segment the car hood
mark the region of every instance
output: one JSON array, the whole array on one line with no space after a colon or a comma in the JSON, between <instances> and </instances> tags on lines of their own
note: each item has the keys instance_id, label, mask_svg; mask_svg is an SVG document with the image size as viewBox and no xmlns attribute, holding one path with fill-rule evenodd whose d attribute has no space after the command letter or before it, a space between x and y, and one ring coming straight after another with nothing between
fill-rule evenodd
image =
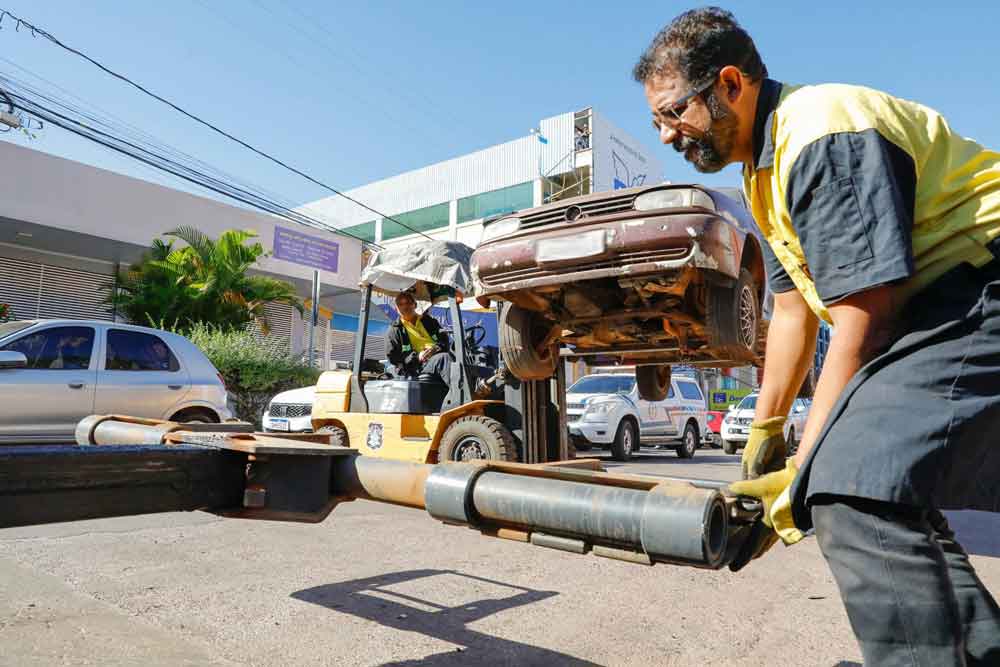
<instances>
[{"instance_id":1,"label":"car hood","mask_svg":"<svg viewBox=\"0 0 1000 667\"><path fill-rule=\"evenodd\" d=\"M271 403L294 404L312 404L315 396L315 386L310 386L286 391L280 393L273 397Z\"/></svg>"},{"instance_id":2,"label":"car hood","mask_svg":"<svg viewBox=\"0 0 1000 667\"><path fill-rule=\"evenodd\" d=\"M591 393L567 393L566 398L567 404L586 404L594 401L605 400L624 399L625 395L619 394Z\"/></svg>"}]
</instances>

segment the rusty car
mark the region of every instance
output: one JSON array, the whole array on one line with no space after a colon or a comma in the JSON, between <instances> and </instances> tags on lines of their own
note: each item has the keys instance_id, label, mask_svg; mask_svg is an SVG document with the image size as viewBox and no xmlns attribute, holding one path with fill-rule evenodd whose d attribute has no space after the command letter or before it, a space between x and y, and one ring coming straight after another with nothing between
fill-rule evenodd
<instances>
[{"instance_id":1,"label":"rusty car","mask_svg":"<svg viewBox=\"0 0 1000 667\"><path fill-rule=\"evenodd\" d=\"M760 236L739 189L716 189L695 185L663 184L591 194L559 201L487 221L470 265L477 299L484 305L498 299L504 302L499 321L499 344L508 369L522 381L552 377L561 349L587 362L635 364L640 395L647 400L663 400L670 386L671 363L720 368L762 363L766 321L763 315L767 290Z\"/></svg>"}]
</instances>

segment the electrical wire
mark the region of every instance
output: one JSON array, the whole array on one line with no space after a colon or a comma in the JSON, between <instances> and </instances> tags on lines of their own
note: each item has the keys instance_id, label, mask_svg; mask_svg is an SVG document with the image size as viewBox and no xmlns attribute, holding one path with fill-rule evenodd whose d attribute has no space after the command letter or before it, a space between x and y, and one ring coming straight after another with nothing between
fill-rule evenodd
<instances>
[{"instance_id":1,"label":"electrical wire","mask_svg":"<svg viewBox=\"0 0 1000 667\"><path fill-rule=\"evenodd\" d=\"M186 163L214 176L219 180L240 185L245 189L282 203L286 208L296 208L295 204L257 185L248 183L174 147L164 143L151 135L96 106L83 100L66 89L34 72L0 56L0 61L5 62L31 77L47 84L83 105L84 109L75 106L64 100L60 100L10 75L6 75L7 81L12 81L27 93L46 100L70 113L86 119L89 123L99 127L104 127L107 131L132 137L135 141L150 150L170 155L179 162ZM330 231L352 236L348 233L339 231L334 224L322 220L323 225ZM156 174L162 170L152 169Z\"/></svg>"},{"instance_id":2,"label":"electrical wire","mask_svg":"<svg viewBox=\"0 0 1000 667\"><path fill-rule=\"evenodd\" d=\"M68 114L60 112L22 94L5 77L0 76L17 108L24 112L147 165L166 172L193 184L295 223L335 232L358 240L367 245L381 247L356 235L340 230L331 230L327 224L293 209L236 185L221 180L136 143L98 128Z\"/></svg>"},{"instance_id":3,"label":"electrical wire","mask_svg":"<svg viewBox=\"0 0 1000 667\"><path fill-rule=\"evenodd\" d=\"M23 25L30 30L33 36L40 36L64 50L81 58L108 74L167 106L188 118L233 141L254 153L276 164L337 195L346 199L379 216L428 239L433 240L429 235L383 213L339 190L292 166L192 113L125 76L109 68L93 58L61 41L50 33L40 28L4 9L0 9L0 24L4 16L8 16L15 21L18 29Z\"/></svg>"}]
</instances>

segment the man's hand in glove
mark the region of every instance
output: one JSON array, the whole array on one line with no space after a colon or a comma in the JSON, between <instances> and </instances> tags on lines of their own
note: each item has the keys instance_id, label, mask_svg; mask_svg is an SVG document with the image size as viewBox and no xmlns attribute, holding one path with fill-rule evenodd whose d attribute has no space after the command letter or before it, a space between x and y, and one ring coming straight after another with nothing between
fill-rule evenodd
<instances>
[{"instance_id":1,"label":"man's hand in glove","mask_svg":"<svg viewBox=\"0 0 1000 667\"><path fill-rule=\"evenodd\" d=\"M763 516L751 526L745 541L730 564L730 569L735 572L743 568L751 561L763 555L781 538L786 544L793 544L802 539L803 534L793 525L789 489L797 473L797 468L793 460L789 459L783 469L766 474L756 479L736 482L729 485L729 492L736 495L758 498L763 502Z\"/></svg>"},{"instance_id":2,"label":"man's hand in glove","mask_svg":"<svg viewBox=\"0 0 1000 667\"><path fill-rule=\"evenodd\" d=\"M742 454L742 473L744 481L755 479L767 473L781 470L787 455L787 446L784 436L783 429L786 421L786 417L774 417L767 419L753 422L750 426L750 431L747 443Z\"/></svg>"}]
</instances>

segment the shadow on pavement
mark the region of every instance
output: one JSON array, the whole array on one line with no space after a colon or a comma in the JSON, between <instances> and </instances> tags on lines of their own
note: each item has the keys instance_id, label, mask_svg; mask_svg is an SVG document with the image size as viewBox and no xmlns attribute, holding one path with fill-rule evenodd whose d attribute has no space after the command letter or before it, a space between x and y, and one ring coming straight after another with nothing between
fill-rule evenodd
<instances>
[{"instance_id":1,"label":"shadow on pavement","mask_svg":"<svg viewBox=\"0 0 1000 667\"><path fill-rule=\"evenodd\" d=\"M837 663L832 667L863 667L862 663L851 661L842 661Z\"/></svg>"},{"instance_id":2,"label":"shadow on pavement","mask_svg":"<svg viewBox=\"0 0 1000 667\"><path fill-rule=\"evenodd\" d=\"M952 529L955 533L958 541L970 555L1000 557L1000 513L995 513L976 511L947 511L944 512Z\"/></svg>"},{"instance_id":3,"label":"shadow on pavement","mask_svg":"<svg viewBox=\"0 0 1000 667\"><path fill-rule=\"evenodd\" d=\"M419 633L432 638L458 645L456 649L416 659L384 663L385 666L424 665L446 666L475 664L486 665L560 665L580 666L597 664L555 651L489 635L467 628L468 624L493 614L553 597L557 592L535 590L450 570L423 569L399 572L320 586L295 592L291 597L399 630ZM484 588L498 595L484 597L454 605L447 605L407 591L407 587L456 590L452 577L460 577L457 592L482 596ZM502 596L499 589L510 589L514 595ZM433 577L440 577L437 581L421 581Z\"/></svg>"}]
</instances>

